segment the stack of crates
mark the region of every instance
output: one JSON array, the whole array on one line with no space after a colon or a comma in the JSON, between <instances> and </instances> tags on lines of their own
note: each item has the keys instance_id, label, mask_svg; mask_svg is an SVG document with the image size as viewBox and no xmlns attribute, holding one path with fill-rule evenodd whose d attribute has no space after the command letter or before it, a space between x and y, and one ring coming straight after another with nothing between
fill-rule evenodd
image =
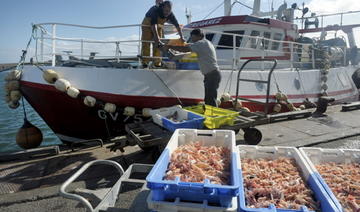
<instances>
[{"instance_id":1,"label":"stack of crates","mask_svg":"<svg viewBox=\"0 0 360 212\"><path fill-rule=\"evenodd\" d=\"M239 176L240 170L240 164L239 155L235 143L235 135L233 131L225 130L205 130L177 129L174 133L167 146L154 166L147 178L147 185L151 192L151 196L148 200L149 207L158 211L236 211L237 205L236 201L239 192L241 177ZM229 185L223 185L213 184L207 179L201 183L183 182L178 178L174 180L165 180L164 178L170 161L171 155L178 147L195 141L200 143L205 146L222 146L227 147L230 151L230 174Z\"/></svg>"},{"instance_id":2,"label":"stack of crates","mask_svg":"<svg viewBox=\"0 0 360 212\"><path fill-rule=\"evenodd\" d=\"M215 107L207 105L198 105L196 106L185 107L184 109L202 116L205 117L204 125L209 129L212 129L219 128L224 125L234 126L234 121L237 116L239 116L239 112L234 111Z\"/></svg>"}]
</instances>

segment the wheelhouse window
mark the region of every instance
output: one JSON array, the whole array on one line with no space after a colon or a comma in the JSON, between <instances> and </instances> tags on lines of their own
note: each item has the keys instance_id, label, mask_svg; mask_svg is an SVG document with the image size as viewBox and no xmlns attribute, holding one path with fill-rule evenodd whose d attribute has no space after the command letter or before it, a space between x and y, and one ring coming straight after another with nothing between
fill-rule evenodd
<instances>
[{"instance_id":1,"label":"wheelhouse window","mask_svg":"<svg viewBox=\"0 0 360 212\"><path fill-rule=\"evenodd\" d=\"M250 38L250 48L254 48L255 49L257 48L257 44L258 38L255 37L260 36L260 32L258 31L252 31L251 34L252 38Z\"/></svg>"},{"instance_id":2,"label":"wheelhouse window","mask_svg":"<svg viewBox=\"0 0 360 212\"><path fill-rule=\"evenodd\" d=\"M271 32L264 32L264 33L263 37L265 38L262 42L262 44L264 48L265 49L269 49L270 40L267 40L271 38Z\"/></svg>"},{"instance_id":3,"label":"wheelhouse window","mask_svg":"<svg viewBox=\"0 0 360 212\"><path fill-rule=\"evenodd\" d=\"M278 50L279 46L280 46L280 42L277 41L281 41L283 36L283 34L281 33L275 33L273 40L276 40L272 42L272 45L271 50Z\"/></svg>"},{"instance_id":4,"label":"wheelhouse window","mask_svg":"<svg viewBox=\"0 0 360 212\"><path fill-rule=\"evenodd\" d=\"M220 39L217 49L232 49L234 44L233 43L233 35L231 35L223 34ZM242 39L242 36L236 36L235 40L236 42L236 47L240 47ZM224 31L224 33L229 33L239 35L243 35L244 33L243 29L242 31Z\"/></svg>"},{"instance_id":5,"label":"wheelhouse window","mask_svg":"<svg viewBox=\"0 0 360 212\"><path fill-rule=\"evenodd\" d=\"M205 38L211 42L213 40L214 34L215 33L206 33Z\"/></svg>"}]
</instances>

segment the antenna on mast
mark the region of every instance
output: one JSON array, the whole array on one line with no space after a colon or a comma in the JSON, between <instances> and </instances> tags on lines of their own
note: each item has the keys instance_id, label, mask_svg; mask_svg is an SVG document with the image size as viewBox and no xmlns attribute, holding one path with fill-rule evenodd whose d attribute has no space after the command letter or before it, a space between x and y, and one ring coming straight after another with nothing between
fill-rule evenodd
<instances>
[{"instance_id":1,"label":"antenna on mast","mask_svg":"<svg viewBox=\"0 0 360 212\"><path fill-rule=\"evenodd\" d=\"M187 20L187 24L190 24L192 21L192 15L190 9L189 11L187 7L185 11L185 12Z\"/></svg>"}]
</instances>

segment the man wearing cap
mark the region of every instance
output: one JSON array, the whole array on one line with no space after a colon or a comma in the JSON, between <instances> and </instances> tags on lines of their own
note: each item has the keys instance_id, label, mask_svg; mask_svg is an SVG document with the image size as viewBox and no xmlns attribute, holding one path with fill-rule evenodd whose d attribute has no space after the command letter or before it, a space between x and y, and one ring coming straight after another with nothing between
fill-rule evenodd
<instances>
[{"instance_id":1,"label":"man wearing cap","mask_svg":"<svg viewBox=\"0 0 360 212\"><path fill-rule=\"evenodd\" d=\"M172 49L177 51L184 52L194 52L197 54L200 70L204 76L205 100L205 104L213 106L217 106L217 90L221 81L221 77L217 60L216 52L215 48L211 42L204 38L204 34L201 29L195 29L191 31L191 39L192 43L184 46L179 46L165 45L164 50Z\"/></svg>"}]
</instances>

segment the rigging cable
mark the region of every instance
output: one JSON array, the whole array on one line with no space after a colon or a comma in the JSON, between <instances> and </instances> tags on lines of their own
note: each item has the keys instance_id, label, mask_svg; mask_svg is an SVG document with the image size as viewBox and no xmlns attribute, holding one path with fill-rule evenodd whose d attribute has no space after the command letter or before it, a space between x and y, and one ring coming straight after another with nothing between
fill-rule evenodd
<instances>
[{"instance_id":1,"label":"rigging cable","mask_svg":"<svg viewBox=\"0 0 360 212\"><path fill-rule=\"evenodd\" d=\"M164 86L165 84L165 86L177 99L180 104L180 105L184 105L183 104L178 95L171 89L159 75L152 69L150 69L155 76L161 81Z\"/></svg>"},{"instance_id":2,"label":"rigging cable","mask_svg":"<svg viewBox=\"0 0 360 212\"><path fill-rule=\"evenodd\" d=\"M224 2L223 2L220 4L207 15L201 20L203 20L210 16L212 14L224 4Z\"/></svg>"}]
</instances>

